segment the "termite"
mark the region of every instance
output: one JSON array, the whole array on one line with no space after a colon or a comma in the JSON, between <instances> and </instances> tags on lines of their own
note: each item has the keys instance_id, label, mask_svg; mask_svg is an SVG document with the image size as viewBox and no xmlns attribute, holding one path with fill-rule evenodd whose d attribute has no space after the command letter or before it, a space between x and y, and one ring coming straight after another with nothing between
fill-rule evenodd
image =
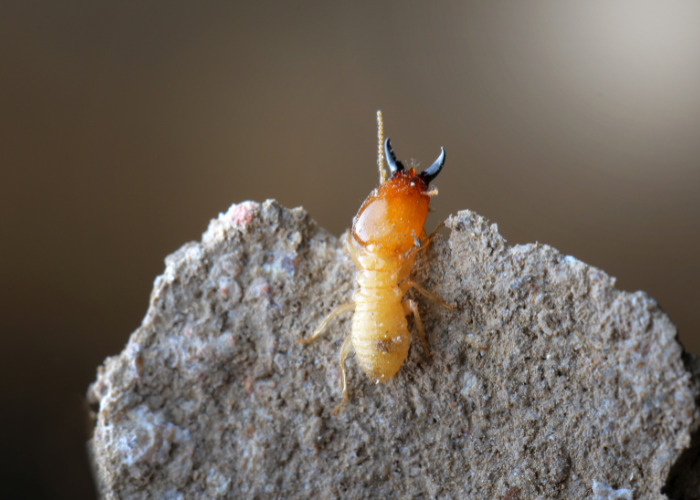
<instances>
[{"instance_id":1,"label":"termite","mask_svg":"<svg viewBox=\"0 0 700 500\"><path fill-rule=\"evenodd\" d=\"M432 165L419 174L413 168L407 169L396 158L389 138L383 139L382 111L378 111L378 161L380 185L372 191L363 203L353 220L351 234L346 233L345 247L357 270L357 289L351 302L339 306L326 316L309 338L298 343L309 343L323 333L333 318L344 313L354 311L350 333L345 339L340 350L340 369L342 401L331 413L336 414L348 400L348 394L345 361L351 350L355 351L359 363L366 375L378 383L384 383L393 377L404 363L411 345L406 315L413 314L419 335L427 356L431 356L416 302L404 295L413 288L432 300L448 308L452 307L413 281L410 275L417 252L428 244L432 236L426 236L424 229L430 198L437 194L437 189L429 187L430 182L438 175L445 163L445 150L441 147L441 153ZM386 180L382 152L392 175Z\"/></svg>"}]
</instances>

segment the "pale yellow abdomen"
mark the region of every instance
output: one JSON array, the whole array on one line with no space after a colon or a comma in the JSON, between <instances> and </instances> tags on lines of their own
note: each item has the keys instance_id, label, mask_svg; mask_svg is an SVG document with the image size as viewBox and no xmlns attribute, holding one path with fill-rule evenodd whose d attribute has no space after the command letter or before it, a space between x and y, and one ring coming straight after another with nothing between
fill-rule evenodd
<instances>
[{"instance_id":1,"label":"pale yellow abdomen","mask_svg":"<svg viewBox=\"0 0 700 500\"><path fill-rule=\"evenodd\" d=\"M405 313L401 302L402 298L397 286L383 286L381 277L373 276L380 287L367 287L367 281L355 296L355 313L353 317L351 334L353 347L359 363L366 374L377 382L384 382L393 377L400 368L407 356L410 345L410 335L408 331Z\"/></svg>"}]
</instances>

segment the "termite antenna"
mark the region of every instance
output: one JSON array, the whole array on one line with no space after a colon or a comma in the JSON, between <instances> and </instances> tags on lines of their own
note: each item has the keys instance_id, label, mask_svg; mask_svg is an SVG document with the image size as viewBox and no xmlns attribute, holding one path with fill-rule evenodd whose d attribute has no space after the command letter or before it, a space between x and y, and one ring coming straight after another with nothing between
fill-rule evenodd
<instances>
[{"instance_id":1,"label":"termite antenna","mask_svg":"<svg viewBox=\"0 0 700 500\"><path fill-rule=\"evenodd\" d=\"M423 171L419 176L428 184L439 174L444 165L445 161L445 153L444 148L441 147L441 153L432 165Z\"/></svg>"},{"instance_id":2,"label":"termite antenna","mask_svg":"<svg viewBox=\"0 0 700 500\"><path fill-rule=\"evenodd\" d=\"M403 171L404 167L402 163L396 159L396 158L390 143L390 138L387 137L384 143L384 149L386 160L392 175L399 171Z\"/></svg>"},{"instance_id":3,"label":"termite antenna","mask_svg":"<svg viewBox=\"0 0 700 500\"><path fill-rule=\"evenodd\" d=\"M386 179L386 172L384 166L383 144L384 142L383 119L381 110L377 110L377 126L378 148L378 153L377 162L379 170L380 184L384 183Z\"/></svg>"}]
</instances>

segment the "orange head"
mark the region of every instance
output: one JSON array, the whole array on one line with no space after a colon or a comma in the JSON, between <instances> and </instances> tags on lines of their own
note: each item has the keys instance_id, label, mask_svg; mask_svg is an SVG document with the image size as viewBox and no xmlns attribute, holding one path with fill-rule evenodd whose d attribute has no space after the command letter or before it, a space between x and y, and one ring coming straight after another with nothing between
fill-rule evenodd
<instances>
[{"instance_id":1,"label":"orange head","mask_svg":"<svg viewBox=\"0 0 700 500\"><path fill-rule=\"evenodd\" d=\"M429 184L438 174L444 165L445 157L444 148L434 164L418 175L414 169L406 170L400 161L397 162L388 137L384 144L385 156L392 174L388 180L372 191L360 208L353 221L352 233L355 241L363 247L372 246L372 251L387 255L399 255L408 251L423 234L423 228L427 214L430 197Z\"/></svg>"}]
</instances>

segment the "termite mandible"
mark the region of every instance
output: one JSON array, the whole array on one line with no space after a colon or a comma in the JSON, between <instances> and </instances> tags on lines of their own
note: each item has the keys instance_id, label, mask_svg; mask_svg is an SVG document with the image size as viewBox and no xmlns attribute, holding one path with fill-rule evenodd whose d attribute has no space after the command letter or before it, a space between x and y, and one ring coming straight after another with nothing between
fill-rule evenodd
<instances>
[{"instance_id":1,"label":"termite mandible","mask_svg":"<svg viewBox=\"0 0 700 500\"><path fill-rule=\"evenodd\" d=\"M450 309L454 308L413 281L410 274L417 252L426 247L432 236L426 236L424 229L430 198L438 193L436 188L429 189L429 183L440 173L445 161L444 147L434 163L418 175L414 168L407 169L395 157L389 138L383 139L382 111L378 111L378 164L381 184L372 191L363 203L353 221L351 235L346 234L345 247L357 270L357 289L351 302L337 307L323 320L308 339L301 339L298 343L309 343L323 333L333 318L347 312L354 311L350 333L345 339L340 350L340 367L342 402L331 412L335 415L348 400L345 361L351 350L355 351L359 363L366 375L378 383L386 382L396 374L406 359L411 344L406 315L413 314L418 332L427 356L431 356L416 302L403 297L412 288L441 305ZM386 180L383 162L384 155L392 175Z\"/></svg>"}]
</instances>

